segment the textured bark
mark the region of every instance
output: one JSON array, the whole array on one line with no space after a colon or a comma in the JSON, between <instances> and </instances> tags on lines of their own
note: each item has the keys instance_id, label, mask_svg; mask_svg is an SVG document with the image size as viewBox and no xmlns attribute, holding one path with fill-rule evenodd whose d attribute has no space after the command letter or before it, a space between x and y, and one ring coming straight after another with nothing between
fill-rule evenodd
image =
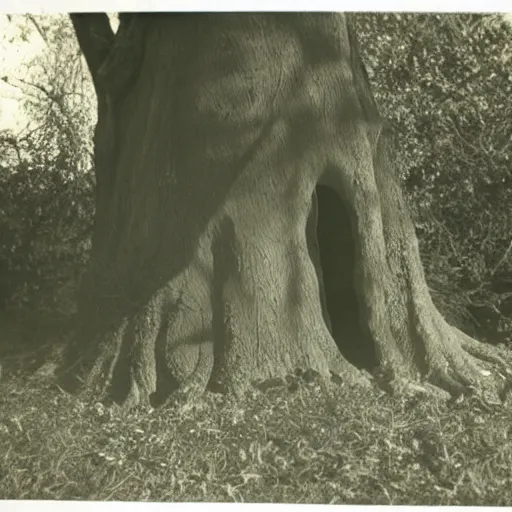
<instances>
[{"instance_id":1,"label":"textured bark","mask_svg":"<svg viewBox=\"0 0 512 512\"><path fill-rule=\"evenodd\" d=\"M97 209L90 266L81 298L79 332L68 353L73 370L95 394L110 391L118 401L132 406L174 391L201 393L210 383L238 392L253 380L273 378L311 368L327 378L333 374L350 381L362 379L354 365L376 367L391 380L424 378L455 393L482 376L469 353L503 364L486 349L447 324L432 304L423 273L415 232L396 177L396 157L389 134L378 113L349 23L343 14L272 14L200 14L126 15L104 61L92 68L99 99L99 119L96 134ZM79 39L84 53L97 51L86 36Z\"/></svg>"}]
</instances>

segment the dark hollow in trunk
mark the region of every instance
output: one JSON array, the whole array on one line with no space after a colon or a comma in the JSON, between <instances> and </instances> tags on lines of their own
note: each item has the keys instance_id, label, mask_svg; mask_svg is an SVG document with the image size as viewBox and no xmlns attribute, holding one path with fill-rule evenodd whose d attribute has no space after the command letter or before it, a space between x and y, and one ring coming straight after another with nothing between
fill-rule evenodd
<instances>
[{"instance_id":1,"label":"dark hollow in trunk","mask_svg":"<svg viewBox=\"0 0 512 512\"><path fill-rule=\"evenodd\" d=\"M108 394L127 406L163 401L173 390L185 397L200 395L208 386L239 393L252 381L283 377L292 372L313 370L327 380L335 375L345 382L366 382L357 366L373 367L390 382L426 381L457 394L483 379L477 358L506 368L489 350L448 324L435 307L426 284L413 225L398 180L399 159L390 131L378 113L348 16L336 13L196 14L122 14L119 31L114 36L104 14L72 14L75 31L91 71L98 97L98 123L95 134L96 208L90 265L82 289L76 335L69 345L63 370L65 380L96 397Z\"/></svg>"},{"instance_id":2,"label":"dark hollow in trunk","mask_svg":"<svg viewBox=\"0 0 512 512\"><path fill-rule=\"evenodd\" d=\"M330 277L324 281L327 311L330 319L331 327L330 331L342 354L353 364L358 367L373 371L378 362L376 357L375 348L368 336L363 324L364 318L360 315L356 284L355 267L356 250L353 229L353 221L350 216L349 210L338 195L331 189L323 185L319 185L315 188L318 199L318 217L317 234L319 249L322 275Z\"/></svg>"}]
</instances>

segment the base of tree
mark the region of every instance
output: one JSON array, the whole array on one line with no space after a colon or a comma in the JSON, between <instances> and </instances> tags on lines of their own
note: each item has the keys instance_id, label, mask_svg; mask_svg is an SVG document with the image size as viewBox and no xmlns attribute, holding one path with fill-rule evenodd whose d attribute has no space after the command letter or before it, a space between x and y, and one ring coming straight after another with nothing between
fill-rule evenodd
<instances>
[{"instance_id":1,"label":"base of tree","mask_svg":"<svg viewBox=\"0 0 512 512\"><path fill-rule=\"evenodd\" d=\"M249 209L245 195L238 192L200 238L195 255L183 271L159 289L142 307L123 307L124 302L102 301L94 294L89 318L79 327L78 335L68 350L65 388L85 393L97 400L108 395L124 407L157 405L173 401L192 401L209 389L242 396L248 386L306 372L316 373L323 382L370 386L372 382L388 392L440 393L446 396L468 394L479 386L496 399L509 380L509 365L499 357L497 349L475 341L445 321L432 303L423 278L407 276L420 268L416 245L404 246L412 252L398 251L398 264L379 269L380 262L368 264L369 257L375 257L375 236L370 251L364 253L364 244L357 244L357 230L368 225L361 213L353 219L354 204L345 204L331 182L330 189L320 184L312 195L307 191L299 195L304 203L295 205L294 215L289 215L290 202L275 201L272 218L255 215L254 211L269 211L268 196L254 199ZM392 232L404 228L402 219ZM112 312L98 316L98 311Z\"/></svg>"},{"instance_id":2,"label":"base of tree","mask_svg":"<svg viewBox=\"0 0 512 512\"><path fill-rule=\"evenodd\" d=\"M392 389L396 383L426 382L457 396L489 380L478 364L490 364L492 374L507 372L507 365L489 349L449 325L434 306L424 277L415 230L398 181L399 154L374 102L353 30L344 15L331 13L278 15L271 14L195 15L134 18L132 30L148 40L138 46L136 69L113 103L106 84L98 86L99 108L96 144L97 201L90 267L84 283L78 335L68 350L66 373L97 398L109 394L119 403L129 406L162 402L173 392L189 399L212 387L241 395L251 382L282 378L299 371L315 371L325 380L370 384L357 366L369 368L382 386ZM99 82L103 73L91 69Z\"/></svg>"}]
</instances>

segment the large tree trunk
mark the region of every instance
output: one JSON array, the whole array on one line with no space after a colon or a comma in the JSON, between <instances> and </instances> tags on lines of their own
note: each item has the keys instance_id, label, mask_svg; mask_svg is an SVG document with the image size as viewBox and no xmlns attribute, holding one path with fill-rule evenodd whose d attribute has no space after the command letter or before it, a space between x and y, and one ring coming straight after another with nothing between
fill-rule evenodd
<instances>
[{"instance_id":1,"label":"large tree trunk","mask_svg":"<svg viewBox=\"0 0 512 512\"><path fill-rule=\"evenodd\" d=\"M79 331L67 355L75 362L71 371L96 393L110 391L119 402L137 405L175 389L200 392L213 383L237 392L253 380L279 377L295 371L312 369L327 377L333 374L352 381L362 377L353 364L378 368L391 380L424 378L452 392L460 392L482 375L469 353L501 364L489 351L446 323L431 301L421 265L415 232L396 175L397 158L388 132L378 114L347 18L341 14L271 14L198 14L122 15L120 29L114 38L103 15L72 15L78 39L87 59L98 93L99 119L96 134L97 211L89 271L82 290Z\"/></svg>"}]
</instances>

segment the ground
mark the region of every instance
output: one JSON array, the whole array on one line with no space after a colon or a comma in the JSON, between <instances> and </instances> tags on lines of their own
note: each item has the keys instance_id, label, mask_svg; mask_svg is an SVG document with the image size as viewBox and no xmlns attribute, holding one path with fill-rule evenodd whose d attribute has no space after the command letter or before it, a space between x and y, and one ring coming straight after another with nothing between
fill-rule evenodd
<instances>
[{"instance_id":1,"label":"ground","mask_svg":"<svg viewBox=\"0 0 512 512\"><path fill-rule=\"evenodd\" d=\"M25 358L12 356L4 362L5 370L0 389L0 499L55 499L199 502L203 501L410 505L511 505L512 447L511 437L512 411L510 404L491 405L472 398L449 402L431 396L421 400L407 393L391 396L378 389L342 386L326 387L313 376L302 376L249 392L242 401L233 401L223 395L208 393L195 406L127 411L93 402L85 403L42 381L18 372L32 360L27 353Z\"/></svg>"}]
</instances>

